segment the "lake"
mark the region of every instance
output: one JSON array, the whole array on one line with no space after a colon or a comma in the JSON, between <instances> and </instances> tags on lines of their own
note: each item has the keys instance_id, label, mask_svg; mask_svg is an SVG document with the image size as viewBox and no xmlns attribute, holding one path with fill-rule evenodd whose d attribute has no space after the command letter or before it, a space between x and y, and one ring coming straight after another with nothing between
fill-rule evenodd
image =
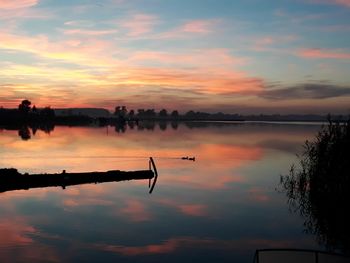
<instances>
[{"instance_id":1,"label":"lake","mask_svg":"<svg viewBox=\"0 0 350 263\"><path fill-rule=\"evenodd\" d=\"M154 191L149 195L149 180L117 182L71 186L64 189L57 187L11 191L0 193L0 262L252 262L256 249L282 248L322 249L314 236L304 232L303 219L296 213L290 212L285 194L278 191L280 175L287 174L291 165L297 161L296 154L301 152L304 141L312 139L320 128L318 124L287 123L213 123L167 124L161 123L121 129L110 127L69 127L57 126L49 133L39 130L22 139L17 130L0 129L0 168L16 167L20 172L37 173L78 172L117 170L139 170L148 169L148 157L154 157L159 175ZM195 157L196 161L180 160L184 156Z\"/></svg>"}]
</instances>

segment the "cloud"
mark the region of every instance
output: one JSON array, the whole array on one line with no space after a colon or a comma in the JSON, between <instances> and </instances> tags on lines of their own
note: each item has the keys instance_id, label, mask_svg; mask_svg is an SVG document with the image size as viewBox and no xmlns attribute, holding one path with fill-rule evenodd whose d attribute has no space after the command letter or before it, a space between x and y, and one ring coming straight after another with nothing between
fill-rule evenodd
<instances>
[{"instance_id":1,"label":"cloud","mask_svg":"<svg viewBox=\"0 0 350 263\"><path fill-rule=\"evenodd\" d=\"M117 30L95 30L77 29L69 29L67 30L63 30L63 34L67 35L71 35L90 36L98 36L109 35L114 34L118 32Z\"/></svg>"},{"instance_id":2,"label":"cloud","mask_svg":"<svg viewBox=\"0 0 350 263\"><path fill-rule=\"evenodd\" d=\"M298 56L306 58L310 58L331 59L350 59L350 53L346 52L342 52L341 50L325 49L318 49L314 48L316 49L303 49L298 51L297 54Z\"/></svg>"},{"instance_id":3,"label":"cloud","mask_svg":"<svg viewBox=\"0 0 350 263\"><path fill-rule=\"evenodd\" d=\"M39 20L48 19L53 19L57 17L51 10L39 8L32 8L39 3L39 0L0 0L0 21L1 27L7 29L16 25L16 30L18 24L22 21L28 19L41 19Z\"/></svg>"},{"instance_id":4,"label":"cloud","mask_svg":"<svg viewBox=\"0 0 350 263\"><path fill-rule=\"evenodd\" d=\"M246 239L224 240L203 238L191 237L174 237L158 243L141 246L107 245L109 244L98 244L94 245L94 248L127 256L134 256L158 254L169 254L179 250L188 249L192 251L195 248L205 249L207 250L218 249L226 251L235 251L239 248L240 250L244 249L248 251L253 247L264 247L271 248L283 246L286 247L294 247L297 242L300 246L300 241L291 240L263 239L254 238Z\"/></svg>"},{"instance_id":5,"label":"cloud","mask_svg":"<svg viewBox=\"0 0 350 263\"><path fill-rule=\"evenodd\" d=\"M175 65L179 66L183 68L204 67L211 67L222 68L226 69L240 65L246 64L247 59L239 57L231 56L229 49L210 48L205 49L192 49L182 53L176 52L148 51L137 51L131 54L128 59L128 62L134 63L153 62L164 66Z\"/></svg>"},{"instance_id":6,"label":"cloud","mask_svg":"<svg viewBox=\"0 0 350 263\"><path fill-rule=\"evenodd\" d=\"M277 51L276 49L272 49L271 46L279 46L283 45L288 44L295 41L300 37L296 35L280 35L278 36L264 36L256 38L252 40L253 44L253 50L256 51ZM281 52L280 49L279 52Z\"/></svg>"},{"instance_id":7,"label":"cloud","mask_svg":"<svg viewBox=\"0 0 350 263\"><path fill-rule=\"evenodd\" d=\"M154 26L159 22L159 20L157 16L146 14L134 14L129 19L119 22L119 26L120 26L127 29L128 31L127 36L132 37L136 37L144 35L153 31Z\"/></svg>"},{"instance_id":8,"label":"cloud","mask_svg":"<svg viewBox=\"0 0 350 263\"><path fill-rule=\"evenodd\" d=\"M116 66L118 62L114 59L113 61L105 55L105 50L112 47L110 42L96 39L89 39L89 41L71 40L54 41L50 41L48 37L44 35L38 35L30 37L28 36L15 34L3 31L0 31L0 50L2 49L35 54L39 57L60 61L64 61L80 65L92 65L96 67L99 65L104 67L113 65Z\"/></svg>"},{"instance_id":9,"label":"cloud","mask_svg":"<svg viewBox=\"0 0 350 263\"><path fill-rule=\"evenodd\" d=\"M189 203L184 204L174 200L168 199L160 199L158 202L163 205L170 207L172 207L176 209L180 212L186 215L191 216L208 216L208 206L203 204L187 204Z\"/></svg>"},{"instance_id":10,"label":"cloud","mask_svg":"<svg viewBox=\"0 0 350 263\"><path fill-rule=\"evenodd\" d=\"M313 3L330 4L341 5L341 6L350 7L350 0L311 0L312 4Z\"/></svg>"},{"instance_id":11,"label":"cloud","mask_svg":"<svg viewBox=\"0 0 350 263\"><path fill-rule=\"evenodd\" d=\"M124 68L124 72L116 72L109 77L112 84L114 79L114 84L138 85L151 86L168 87L182 89L191 89L201 93L214 94L256 94L261 91L263 85L261 79L248 76L243 72L227 69L226 70L218 68L196 68L188 69L152 67L134 67L130 68Z\"/></svg>"},{"instance_id":12,"label":"cloud","mask_svg":"<svg viewBox=\"0 0 350 263\"><path fill-rule=\"evenodd\" d=\"M184 24L180 29L180 31L188 33L207 33L212 32L213 28L214 25L217 24L217 21L213 20L193 20Z\"/></svg>"},{"instance_id":13,"label":"cloud","mask_svg":"<svg viewBox=\"0 0 350 263\"><path fill-rule=\"evenodd\" d=\"M181 25L171 30L164 32L160 33L153 37L156 39L171 39L180 38L191 37L191 38L195 35L206 35L213 32L217 30L215 27L216 26L220 23L220 20L216 19L209 19L205 20L192 20L188 21Z\"/></svg>"},{"instance_id":14,"label":"cloud","mask_svg":"<svg viewBox=\"0 0 350 263\"><path fill-rule=\"evenodd\" d=\"M346 87L337 85L327 84L322 84L314 83L316 84L309 83L311 84L302 84L292 87L283 88L266 90L260 96L267 99L276 100L281 100L302 99L325 99L344 96L350 96L350 86Z\"/></svg>"},{"instance_id":15,"label":"cloud","mask_svg":"<svg viewBox=\"0 0 350 263\"><path fill-rule=\"evenodd\" d=\"M334 2L334 3L348 7L350 7L350 0L334 0L330 2Z\"/></svg>"},{"instance_id":16,"label":"cloud","mask_svg":"<svg viewBox=\"0 0 350 263\"><path fill-rule=\"evenodd\" d=\"M132 221L137 222L147 221L151 220L151 214L146 208L146 207L143 202L140 201L135 199L131 199L126 202L126 206L125 207L121 209L120 213L124 214L126 216Z\"/></svg>"},{"instance_id":17,"label":"cloud","mask_svg":"<svg viewBox=\"0 0 350 263\"><path fill-rule=\"evenodd\" d=\"M40 0L0 0L0 10L3 9L7 10L16 9L26 8L37 5L39 1Z\"/></svg>"}]
</instances>

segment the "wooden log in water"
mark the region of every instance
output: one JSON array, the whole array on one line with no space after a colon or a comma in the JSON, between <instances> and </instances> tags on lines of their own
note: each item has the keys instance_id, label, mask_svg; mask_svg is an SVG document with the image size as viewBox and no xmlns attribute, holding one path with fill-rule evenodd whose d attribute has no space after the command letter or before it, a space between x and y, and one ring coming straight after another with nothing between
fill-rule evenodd
<instances>
[{"instance_id":1,"label":"wooden log in water","mask_svg":"<svg viewBox=\"0 0 350 263\"><path fill-rule=\"evenodd\" d=\"M113 170L105 172L68 173L65 172L52 174L21 174L15 169L0 169L0 192L15 190L20 190L24 189L50 187L54 187L61 186L63 189L67 186L91 183L116 182L131 180L140 180L151 179L155 176L152 170L147 170L127 171Z\"/></svg>"}]
</instances>

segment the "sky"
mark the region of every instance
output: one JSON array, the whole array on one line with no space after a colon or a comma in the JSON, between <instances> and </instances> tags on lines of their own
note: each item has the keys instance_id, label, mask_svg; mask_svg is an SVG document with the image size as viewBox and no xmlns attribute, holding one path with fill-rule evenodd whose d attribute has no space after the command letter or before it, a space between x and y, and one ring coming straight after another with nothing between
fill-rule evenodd
<instances>
[{"instance_id":1,"label":"sky","mask_svg":"<svg viewBox=\"0 0 350 263\"><path fill-rule=\"evenodd\" d=\"M39 107L50 106L54 108L75 107L100 107L112 110L118 105L124 105L130 109L149 108L185 111L189 110L247 114L271 113L282 114L295 113L302 114L350 114L350 0L100 0L0 0L0 107L17 107L21 100L28 99Z\"/></svg>"}]
</instances>

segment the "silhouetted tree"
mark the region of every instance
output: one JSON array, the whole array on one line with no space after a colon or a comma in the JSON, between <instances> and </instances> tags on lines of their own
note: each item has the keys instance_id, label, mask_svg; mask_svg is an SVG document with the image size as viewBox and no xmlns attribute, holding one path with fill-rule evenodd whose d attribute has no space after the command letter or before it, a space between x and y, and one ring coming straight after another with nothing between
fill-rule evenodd
<instances>
[{"instance_id":1,"label":"silhouetted tree","mask_svg":"<svg viewBox=\"0 0 350 263\"><path fill-rule=\"evenodd\" d=\"M147 109L145 112L145 116L150 117L155 117L156 115L156 113L154 109Z\"/></svg>"},{"instance_id":2,"label":"silhouetted tree","mask_svg":"<svg viewBox=\"0 0 350 263\"><path fill-rule=\"evenodd\" d=\"M173 110L175 111L172 111L171 116L173 118L178 118L179 116L179 114L177 110Z\"/></svg>"},{"instance_id":3,"label":"silhouetted tree","mask_svg":"<svg viewBox=\"0 0 350 263\"><path fill-rule=\"evenodd\" d=\"M188 111L185 115L185 116L190 118L195 116L195 112L192 110Z\"/></svg>"},{"instance_id":4,"label":"silhouetted tree","mask_svg":"<svg viewBox=\"0 0 350 263\"><path fill-rule=\"evenodd\" d=\"M128 111L127 110L126 106L122 106L121 111L121 115L122 117L126 117Z\"/></svg>"},{"instance_id":5,"label":"silhouetted tree","mask_svg":"<svg viewBox=\"0 0 350 263\"><path fill-rule=\"evenodd\" d=\"M166 109L162 109L161 111L160 109L159 116L159 117L164 118L165 118L169 115L168 114Z\"/></svg>"},{"instance_id":6,"label":"silhouetted tree","mask_svg":"<svg viewBox=\"0 0 350 263\"><path fill-rule=\"evenodd\" d=\"M31 138L31 134L28 126L25 125L23 126L19 129L18 134L22 139L23 140L29 140Z\"/></svg>"},{"instance_id":7,"label":"silhouetted tree","mask_svg":"<svg viewBox=\"0 0 350 263\"><path fill-rule=\"evenodd\" d=\"M22 104L19 104L18 108L20 112L24 114L28 114L31 109L30 107L31 103L29 100L24 100L20 103Z\"/></svg>"},{"instance_id":8,"label":"silhouetted tree","mask_svg":"<svg viewBox=\"0 0 350 263\"><path fill-rule=\"evenodd\" d=\"M121 108L122 107L119 106L115 107L115 110L114 115L119 116L121 112Z\"/></svg>"},{"instance_id":9,"label":"silhouetted tree","mask_svg":"<svg viewBox=\"0 0 350 263\"><path fill-rule=\"evenodd\" d=\"M137 115L139 117L144 117L145 115L145 110L143 109L138 109L137 112L138 112Z\"/></svg>"},{"instance_id":10,"label":"silhouetted tree","mask_svg":"<svg viewBox=\"0 0 350 263\"><path fill-rule=\"evenodd\" d=\"M350 157L350 121L344 124L336 123L330 121L329 125L321 130L317 135L315 140L311 142L307 141L304 146L304 151L300 158L299 167L292 166L289 174L285 176L281 176L281 184L288 198L289 204L291 209L300 213L305 219L304 225L306 228L307 232L317 235L319 241L327 246L330 250L339 249L346 253L350 253L350 217L348 211L350 196L350 167L349 163Z\"/></svg>"},{"instance_id":11,"label":"silhouetted tree","mask_svg":"<svg viewBox=\"0 0 350 263\"><path fill-rule=\"evenodd\" d=\"M131 118L131 119L135 117L135 112L132 108L132 110L130 110L128 114L129 118Z\"/></svg>"},{"instance_id":12,"label":"silhouetted tree","mask_svg":"<svg viewBox=\"0 0 350 263\"><path fill-rule=\"evenodd\" d=\"M46 107L40 111L40 116L44 117L46 119L53 119L55 116L55 112L52 108L51 110L51 107Z\"/></svg>"}]
</instances>

